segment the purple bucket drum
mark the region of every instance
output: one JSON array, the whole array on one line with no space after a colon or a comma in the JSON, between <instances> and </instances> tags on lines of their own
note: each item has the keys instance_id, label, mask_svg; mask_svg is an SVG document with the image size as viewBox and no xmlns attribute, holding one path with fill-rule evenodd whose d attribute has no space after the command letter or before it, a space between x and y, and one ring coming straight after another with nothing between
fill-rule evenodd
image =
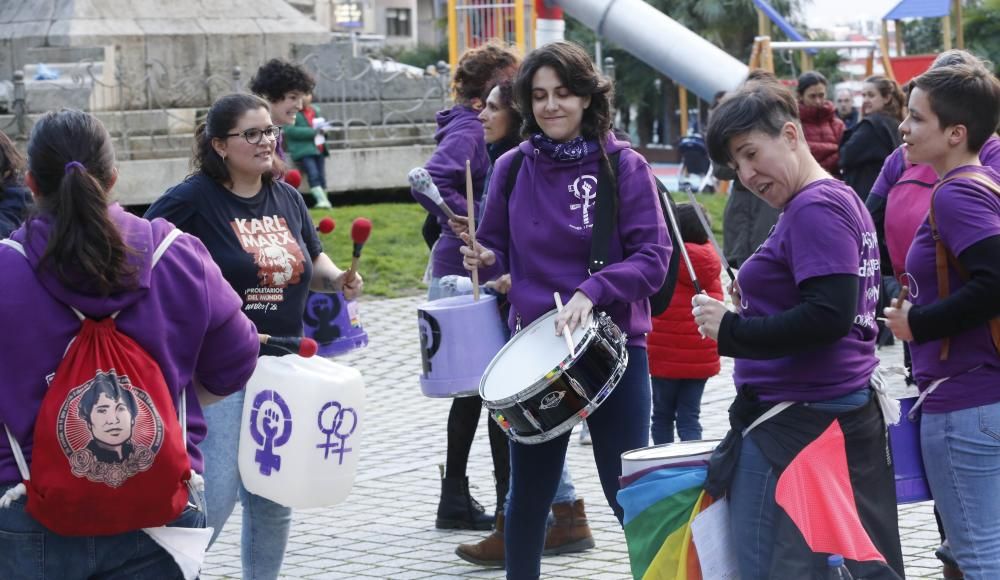
<instances>
[{"instance_id":1,"label":"purple bucket drum","mask_svg":"<svg viewBox=\"0 0 1000 580\"><path fill-rule=\"evenodd\" d=\"M331 357L341 355L355 349L368 345L368 336L360 324L358 302L346 300L342 293L333 294L310 292L303 318L305 335L317 341L319 347L317 354L324 357Z\"/></svg>"},{"instance_id":2,"label":"purple bucket drum","mask_svg":"<svg viewBox=\"0 0 1000 580\"><path fill-rule=\"evenodd\" d=\"M899 399L901 406L901 417L898 424L889 426L889 436L895 474L896 495L898 504L912 503L930 500L931 496L922 459L920 437L920 416L918 412L916 421L910 421L907 416L917 399L915 396Z\"/></svg>"},{"instance_id":3,"label":"purple bucket drum","mask_svg":"<svg viewBox=\"0 0 1000 580\"><path fill-rule=\"evenodd\" d=\"M501 319L496 298L490 295L481 295L479 301L474 301L472 295L462 295L424 303L418 307L418 320L423 368L420 378L421 391L427 397L460 397L478 395L478 389L482 374L505 343L504 323Z\"/></svg>"}]
</instances>

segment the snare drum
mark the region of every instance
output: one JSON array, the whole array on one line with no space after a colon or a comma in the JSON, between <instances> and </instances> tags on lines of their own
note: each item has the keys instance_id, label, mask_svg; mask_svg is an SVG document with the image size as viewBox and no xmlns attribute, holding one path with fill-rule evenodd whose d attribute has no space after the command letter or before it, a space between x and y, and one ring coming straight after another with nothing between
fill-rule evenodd
<instances>
[{"instance_id":1,"label":"snare drum","mask_svg":"<svg viewBox=\"0 0 1000 580\"><path fill-rule=\"evenodd\" d=\"M535 444L550 440L570 430L579 422L588 416L610 395L625 371L628 361L625 336L606 314L598 312L589 324L577 328L573 335L576 346L576 357L570 355L563 337L554 333L556 311L553 310L535 321L512 338L500 351L487 368L480 383L479 392L491 416L513 440L527 444Z\"/></svg>"}]
</instances>

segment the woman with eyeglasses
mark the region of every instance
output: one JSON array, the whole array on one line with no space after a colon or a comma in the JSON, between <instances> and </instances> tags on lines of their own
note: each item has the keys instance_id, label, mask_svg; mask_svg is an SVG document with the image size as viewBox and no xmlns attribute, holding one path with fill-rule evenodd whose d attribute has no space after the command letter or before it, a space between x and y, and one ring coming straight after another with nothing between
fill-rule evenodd
<instances>
[{"instance_id":1,"label":"woman with eyeglasses","mask_svg":"<svg viewBox=\"0 0 1000 580\"><path fill-rule=\"evenodd\" d=\"M199 238L243 301L243 310L261 333L279 336L300 336L308 291L343 292L348 299L356 298L363 287L360 275L349 281L323 250L302 197L290 186L275 177L283 167L274 152L281 129L273 123L267 102L251 94L232 94L218 98L197 131L193 163L195 172L163 195L148 210L146 218L164 217L182 230ZM242 577L249 579L276 578L280 570L290 528L291 510L247 491L241 484L237 463L238 437L244 397L242 391L204 410L209 433L200 447L204 455L208 525L214 528L214 543L239 498L242 506ZM283 354L262 344L261 355Z\"/></svg>"}]
</instances>

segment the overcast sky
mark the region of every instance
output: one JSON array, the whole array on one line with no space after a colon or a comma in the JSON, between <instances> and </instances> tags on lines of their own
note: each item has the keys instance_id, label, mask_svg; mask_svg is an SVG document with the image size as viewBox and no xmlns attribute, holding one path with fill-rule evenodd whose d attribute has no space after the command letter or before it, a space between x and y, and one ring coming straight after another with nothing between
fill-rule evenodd
<instances>
[{"instance_id":1,"label":"overcast sky","mask_svg":"<svg viewBox=\"0 0 1000 580\"><path fill-rule=\"evenodd\" d=\"M879 19L883 16L893 7L898 4L899 0L803 0L806 22L813 27L821 27L864 19Z\"/></svg>"}]
</instances>

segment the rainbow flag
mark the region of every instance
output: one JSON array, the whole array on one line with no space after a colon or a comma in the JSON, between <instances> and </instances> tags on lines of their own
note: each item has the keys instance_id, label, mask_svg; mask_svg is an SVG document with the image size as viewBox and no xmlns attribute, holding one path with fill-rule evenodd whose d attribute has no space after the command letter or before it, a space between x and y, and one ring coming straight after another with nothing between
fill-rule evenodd
<instances>
[{"instance_id":1,"label":"rainbow flag","mask_svg":"<svg viewBox=\"0 0 1000 580\"><path fill-rule=\"evenodd\" d=\"M696 515L712 504L712 499L702 489L708 469L703 466L689 467L667 467L651 472L619 491L618 500L624 510L624 526L633 577L637 580L702 580L697 554L692 540L691 523Z\"/></svg>"}]
</instances>

